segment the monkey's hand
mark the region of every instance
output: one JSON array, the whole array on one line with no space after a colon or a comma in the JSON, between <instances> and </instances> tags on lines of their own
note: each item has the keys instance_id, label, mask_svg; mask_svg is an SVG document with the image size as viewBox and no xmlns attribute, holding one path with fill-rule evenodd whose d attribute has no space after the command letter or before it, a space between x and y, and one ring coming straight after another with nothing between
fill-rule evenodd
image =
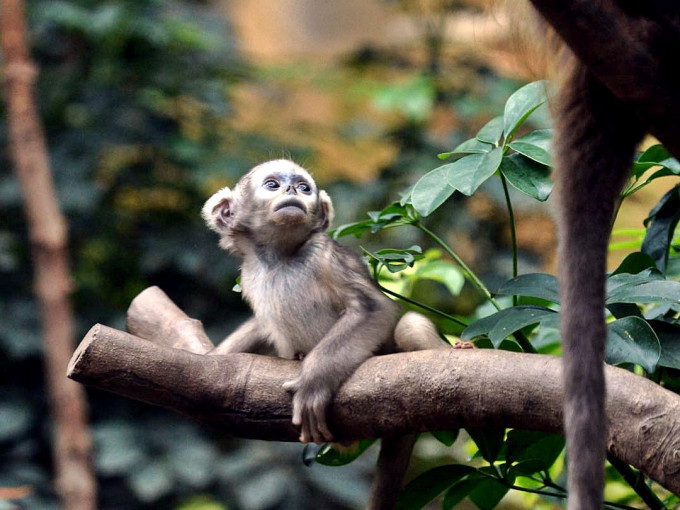
<instances>
[{"instance_id":1,"label":"monkey's hand","mask_svg":"<svg viewBox=\"0 0 680 510\"><path fill-rule=\"evenodd\" d=\"M283 388L293 394L293 412L292 423L301 428L300 441L304 443L314 442L319 443L330 442L333 438L326 421L326 414L332 400L332 390L322 381L316 381L305 378L304 374L299 377L283 384Z\"/></svg>"}]
</instances>

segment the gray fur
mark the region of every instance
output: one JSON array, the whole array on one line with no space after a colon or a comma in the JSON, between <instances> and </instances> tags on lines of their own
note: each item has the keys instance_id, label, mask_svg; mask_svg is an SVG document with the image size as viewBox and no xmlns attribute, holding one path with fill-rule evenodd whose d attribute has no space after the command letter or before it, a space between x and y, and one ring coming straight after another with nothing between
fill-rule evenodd
<instances>
[{"instance_id":1,"label":"gray fur","mask_svg":"<svg viewBox=\"0 0 680 510\"><path fill-rule=\"evenodd\" d=\"M646 119L636 109L638 94L629 87L636 81L625 75L607 82L612 89L606 88L579 58L567 51L562 51L564 58L561 69L564 74L555 106L556 120L554 133L556 190L558 200L559 266L565 399L564 407L568 470L568 509L573 510L599 510L603 504L604 464L606 451L607 425L604 407L606 389L603 368L607 332L604 317L607 243L620 192L627 178L635 148L647 130ZM611 23L626 34L626 24L636 28L629 37L630 46L650 50L665 65L664 78L677 77L676 64L680 30L680 6L678 2L663 0L644 2L617 0L593 3L601 13L617 12L619 17ZM561 3L532 1L540 12L552 19L557 33L570 33L558 22ZM585 55L583 41L572 38L569 43L574 51ZM640 62L626 62L632 73L641 71ZM661 102L653 107L661 110L665 107Z\"/></svg>"},{"instance_id":2,"label":"gray fur","mask_svg":"<svg viewBox=\"0 0 680 510\"><path fill-rule=\"evenodd\" d=\"M603 370L606 330L603 313L607 246L615 206L629 170L635 145L644 132L626 121L627 109L582 66L575 63L558 99L555 140L556 162L556 188L558 200L559 256L559 273L561 285L561 309L565 396L565 428L569 469L569 509L594 510L602 508L607 427L604 411L605 386Z\"/></svg>"}]
</instances>

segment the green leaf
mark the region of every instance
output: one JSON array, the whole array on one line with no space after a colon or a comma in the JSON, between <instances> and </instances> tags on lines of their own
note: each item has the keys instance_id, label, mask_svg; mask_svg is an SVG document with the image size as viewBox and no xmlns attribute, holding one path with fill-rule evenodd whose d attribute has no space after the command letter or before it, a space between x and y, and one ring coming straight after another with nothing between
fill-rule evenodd
<instances>
[{"instance_id":1,"label":"green leaf","mask_svg":"<svg viewBox=\"0 0 680 510\"><path fill-rule=\"evenodd\" d=\"M503 156L503 150L498 147L485 154L474 154L464 157L453 163L447 166L447 174L448 184L462 193L468 196L472 195L476 191L478 187L494 174L499 167Z\"/></svg>"},{"instance_id":2,"label":"green leaf","mask_svg":"<svg viewBox=\"0 0 680 510\"><path fill-rule=\"evenodd\" d=\"M508 432L506 443L506 459L508 463L534 461L538 467L533 472L549 469L559 456L564 448L565 440L563 435L544 432L513 429Z\"/></svg>"},{"instance_id":3,"label":"green leaf","mask_svg":"<svg viewBox=\"0 0 680 510\"><path fill-rule=\"evenodd\" d=\"M512 138L517 130L534 110L547 101L546 92L547 81L535 81L524 86L512 94L506 103L504 113L504 132L506 140Z\"/></svg>"},{"instance_id":4,"label":"green leaf","mask_svg":"<svg viewBox=\"0 0 680 510\"><path fill-rule=\"evenodd\" d=\"M498 116L486 123L479 131L476 136L476 139L487 144L498 145L503 135L503 116Z\"/></svg>"},{"instance_id":5,"label":"green leaf","mask_svg":"<svg viewBox=\"0 0 680 510\"><path fill-rule=\"evenodd\" d=\"M609 276L606 283L607 289L607 294L610 295L627 287L633 287L642 284L654 281L663 281L664 277L659 271L654 268L650 268L636 273L614 273Z\"/></svg>"},{"instance_id":6,"label":"green leaf","mask_svg":"<svg viewBox=\"0 0 680 510\"><path fill-rule=\"evenodd\" d=\"M541 322L547 319L553 320L557 320L558 313L547 308L536 306L514 306L500 311L476 321L467 327L461 334L461 338L465 340L470 340L483 335L488 337L497 350L503 340L517 331L527 326Z\"/></svg>"},{"instance_id":7,"label":"green leaf","mask_svg":"<svg viewBox=\"0 0 680 510\"><path fill-rule=\"evenodd\" d=\"M501 163L500 170L513 187L531 197L540 201L545 201L549 196L553 187L553 182L550 176L550 168L534 161L520 154L513 154L503 158Z\"/></svg>"},{"instance_id":8,"label":"green leaf","mask_svg":"<svg viewBox=\"0 0 680 510\"><path fill-rule=\"evenodd\" d=\"M423 507L452 485L477 471L473 468L465 465L455 465L440 466L425 472L414 479L405 486L401 492L394 510L410 510Z\"/></svg>"},{"instance_id":9,"label":"green leaf","mask_svg":"<svg viewBox=\"0 0 680 510\"><path fill-rule=\"evenodd\" d=\"M670 246L672 241L675 229L680 219L680 185L676 185L673 189L666 193L650 212L649 217L644 221L647 228L647 232L643 241L641 251L649 255L655 262L657 266L662 272L666 271Z\"/></svg>"},{"instance_id":10,"label":"green leaf","mask_svg":"<svg viewBox=\"0 0 680 510\"><path fill-rule=\"evenodd\" d=\"M509 490L508 486L493 478L487 478L481 481L468 495L469 499L481 510L493 510L498 504L502 498L506 495Z\"/></svg>"},{"instance_id":11,"label":"green leaf","mask_svg":"<svg viewBox=\"0 0 680 510\"><path fill-rule=\"evenodd\" d=\"M365 439L367 440L354 441L347 445L342 445L335 443L326 443L321 448L314 459L316 463L328 466L341 466L346 465L354 461L368 449L372 444L376 442L376 439Z\"/></svg>"},{"instance_id":12,"label":"green leaf","mask_svg":"<svg viewBox=\"0 0 680 510\"><path fill-rule=\"evenodd\" d=\"M644 270L657 267L654 261L648 254L640 252L635 252L626 256L619 266L614 271L611 275L615 275L623 273L633 274L637 274Z\"/></svg>"},{"instance_id":13,"label":"green leaf","mask_svg":"<svg viewBox=\"0 0 680 510\"><path fill-rule=\"evenodd\" d=\"M466 430L479 449L481 455L487 462L492 463L497 460L502 448L505 437L505 429L488 429L484 428L468 427Z\"/></svg>"},{"instance_id":14,"label":"green leaf","mask_svg":"<svg viewBox=\"0 0 680 510\"><path fill-rule=\"evenodd\" d=\"M479 473L475 473L470 475L466 478L457 482L446 491L442 504L442 510L451 510L466 497L474 491L478 487L488 479Z\"/></svg>"},{"instance_id":15,"label":"green leaf","mask_svg":"<svg viewBox=\"0 0 680 510\"><path fill-rule=\"evenodd\" d=\"M660 366L680 369L680 325L658 320L651 320L649 323L656 333L661 345L661 356L659 362Z\"/></svg>"},{"instance_id":16,"label":"green leaf","mask_svg":"<svg viewBox=\"0 0 680 510\"><path fill-rule=\"evenodd\" d=\"M363 253L381 266L387 268L389 272L394 273L401 271L409 267L412 267L415 261L423 258L422 250L418 245L414 245L407 249L384 249L373 252L363 249Z\"/></svg>"},{"instance_id":17,"label":"green leaf","mask_svg":"<svg viewBox=\"0 0 680 510\"><path fill-rule=\"evenodd\" d=\"M172 492L175 486L175 481L171 470L167 463L160 460L156 460L145 464L130 474L127 478L127 482L134 495L141 501L148 504L152 502L156 501Z\"/></svg>"},{"instance_id":18,"label":"green leaf","mask_svg":"<svg viewBox=\"0 0 680 510\"><path fill-rule=\"evenodd\" d=\"M447 290L453 295L459 295L465 283L465 278L458 267L448 260L431 260L418 265L413 276L418 279L426 279L439 282L446 286Z\"/></svg>"},{"instance_id":19,"label":"green leaf","mask_svg":"<svg viewBox=\"0 0 680 510\"><path fill-rule=\"evenodd\" d=\"M664 146L660 144L656 144L651 146L639 156L633 167L633 174L637 179L647 170L655 166L661 166L668 170L670 174L680 175L680 162L677 161Z\"/></svg>"},{"instance_id":20,"label":"green leaf","mask_svg":"<svg viewBox=\"0 0 680 510\"><path fill-rule=\"evenodd\" d=\"M11 441L18 441L21 436L29 431L34 417L31 409L26 404L28 403L18 399L7 399L7 395L0 403L0 415L4 416L0 423L0 441L6 442ZM101 461L98 456L97 461ZM113 452L120 454L121 452Z\"/></svg>"},{"instance_id":21,"label":"green leaf","mask_svg":"<svg viewBox=\"0 0 680 510\"><path fill-rule=\"evenodd\" d=\"M396 225L402 224L406 224L412 221L412 215L407 204L402 204L395 202L380 211L371 211L367 213L369 220L341 225L334 230L328 233L334 239L348 235L353 235L358 238L367 232L375 234L385 228Z\"/></svg>"},{"instance_id":22,"label":"green leaf","mask_svg":"<svg viewBox=\"0 0 680 510\"><path fill-rule=\"evenodd\" d=\"M535 459L531 459L518 462L510 467L507 471L515 477L524 476L530 476L545 470L544 464L542 461Z\"/></svg>"},{"instance_id":23,"label":"green leaf","mask_svg":"<svg viewBox=\"0 0 680 510\"><path fill-rule=\"evenodd\" d=\"M448 164L439 167L429 172L419 179L413 189L411 196L411 201L414 208L421 216L427 217L444 203L451 195L456 190L446 182L449 169L453 164Z\"/></svg>"},{"instance_id":24,"label":"green leaf","mask_svg":"<svg viewBox=\"0 0 680 510\"><path fill-rule=\"evenodd\" d=\"M353 235L357 238L361 237L366 232L371 230L376 223L372 220L365 220L363 221L340 225L328 234L334 239L349 235Z\"/></svg>"},{"instance_id":25,"label":"green leaf","mask_svg":"<svg viewBox=\"0 0 680 510\"><path fill-rule=\"evenodd\" d=\"M320 451L330 444L326 443L322 444L310 443L306 443L303 449L302 458L303 464L308 467L312 466L316 462L316 458Z\"/></svg>"},{"instance_id":26,"label":"green leaf","mask_svg":"<svg viewBox=\"0 0 680 510\"><path fill-rule=\"evenodd\" d=\"M441 443L448 447L452 446L455 442L459 435L460 429L453 430L439 431L434 431L430 432L432 436L436 439Z\"/></svg>"},{"instance_id":27,"label":"green leaf","mask_svg":"<svg viewBox=\"0 0 680 510\"><path fill-rule=\"evenodd\" d=\"M453 155L460 154L481 154L489 152L495 147L493 145L481 141L476 138L472 138L467 140L456 147L453 151L439 154L438 157L441 159L445 159Z\"/></svg>"},{"instance_id":28,"label":"green leaf","mask_svg":"<svg viewBox=\"0 0 680 510\"><path fill-rule=\"evenodd\" d=\"M606 307L609 311L616 319L620 319L626 317L634 316L645 319L639 308L636 304L630 303L609 303Z\"/></svg>"},{"instance_id":29,"label":"green leaf","mask_svg":"<svg viewBox=\"0 0 680 510\"><path fill-rule=\"evenodd\" d=\"M498 295L516 295L539 298L555 303L559 303L559 292L557 279L554 275L543 273L528 273L517 277L508 281L500 287L496 293Z\"/></svg>"},{"instance_id":30,"label":"green leaf","mask_svg":"<svg viewBox=\"0 0 680 510\"><path fill-rule=\"evenodd\" d=\"M661 345L655 332L646 321L637 317L626 317L608 324L608 339L606 353L606 361L611 364L632 363L642 366L649 373L655 372L661 356Z\"/></svg>"},{"instance_id":31,"label":"green leaf","mask_svg":"<svg viewBox=\"0 0 680 510\"><path fill-rule=\"evenodd\" d=\"M551 149L552 129L536 130L525 135L520 138L514 140L510 143L510 147L517 152L522 154L530 159L548 167L552 166L551 159Z\"/></svg>"},{"instance_id":32,"label":"green leaf","mask_svg":"<svg viewBox=\"0 0 680 510\"><path fill-rule=\"evenodd\" d=\"M116 419L99 423L93 428L93 437L97 453L95 460L97 471L106 476L126 476L138 470L141 465L145 465L151 460L145 457L150 454L147 450L148 446L139 436L139 432L130 424Z\"/></svg>"},{"instance_id":33,"label":"green leaf","mask_svg":"<svg viewBox=\"0 0 680 510\"><path fill-rule=\"evenodd\" d=\"M609 292L606 301L607 304L614 303L659 303L665 302L672 303L676 303L680 302L680 282L660 280L655 280L638 284L624 285L619 286L614 290ZM624 276L622 274L615 276Z\"/></svg>"},{"instance_id":34,"label":"green leaf","mask_svg":"<svg viewBox=\"0 0 680 510\"><path fill-rule=\"evenodd\" d=\"M433 108L436 94L432 80L424 76L419 76L409 81L379 88L374 96L374 103L377 109L385 111L396 111L401 113L412 120L418 121L423 119L429 115Z\"/></svg>"}]
</instances>

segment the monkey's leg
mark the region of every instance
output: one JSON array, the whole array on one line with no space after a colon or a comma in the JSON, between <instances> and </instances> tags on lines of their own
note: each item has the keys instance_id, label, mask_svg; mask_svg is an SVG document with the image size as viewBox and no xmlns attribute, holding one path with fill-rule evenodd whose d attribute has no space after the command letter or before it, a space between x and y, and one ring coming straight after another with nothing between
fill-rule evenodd
<instances>
[{"instance_id":1,"label":"monkey's leg","mask_svg":"<svg viewBox=\"0 0 680 510\"><path fill-rule=\"evenodd\" d=\"M425 316L417 312L409 311L401 317L395 329L394 336L396 345L398 350L404 352L432 349L450 348L452 346L441 339L434 324Z\"/></svg>"},{"instance_id":2,"label":"monkey's leg","mask_svg":"<svg viewBox=\"0 0 680 510\"><path fill-rule=\"evenodd\" d=\"M241 325L218 345L207 353L211 355L220 355L232 353L253 352L264 346L266 341L255 318L252 318Z\"/></svg>"},{"instance_id":3,"label":"monkey's leg","mask_svg":"<svg viewBox=\"0 0 680 510\"><path fill-rule=\"evenodd\" d=\"M413 447L417 438L415 434L404 436L386 437L381 440L381 448L376 468L376 472L372 487L367 510L390 510L394 508L403 480L406 471L408 467Z\"/></svg>"},{"instance_id":4,"label":"monkey's leg","mask_svg":"<svg viewBox=\"0 0 680 510\"><path fill-rule=\"evenodd\" d=\"M559 258L564 383L565 387L565 429L569 467L569 510L597 510L602 509L607 426L604 412L604 398L605 386L603 368L606 334L604 310L607 245L614 211L629 171L635 146L643 134L641 125L627 107L618 100L593 77L581 64L574 60L574 66L558 95L555 134L556 191L558 200Z\"/></svg>"}]
</instances>

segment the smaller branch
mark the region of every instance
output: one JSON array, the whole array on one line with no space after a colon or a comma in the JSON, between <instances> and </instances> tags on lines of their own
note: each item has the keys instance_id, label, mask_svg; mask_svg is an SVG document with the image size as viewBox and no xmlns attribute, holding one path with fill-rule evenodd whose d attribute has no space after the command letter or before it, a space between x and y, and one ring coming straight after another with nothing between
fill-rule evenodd
<instances>
[{"instance_id":1,"label":"smaller branch","mask_svg":"<svg viewBox=\"0 0 680 510\"><path fill-rule=\"evenodd\" d=\"M651 510L662 510L666 508L664 504L660 500L652 490L645 482L644 477L640 474L633 471L628 464L618 459L611 454L607 454L607 460L619 473L630 486L635 491Z\"/></svg>"},{"instance_id":2,"label":"smaller branch","mask_svg":"<svg viewBox=\"0 0 680 510\"><path fill-rule=\"evenodd\" d=\"M153 341L159 344L200 354L210 351L215 347L205 333L201 321L188 317L160 288L153 286L142 291L131 303L127 313L126 329L131 333L142 338Z\"/></svg>"}]
</instances>

